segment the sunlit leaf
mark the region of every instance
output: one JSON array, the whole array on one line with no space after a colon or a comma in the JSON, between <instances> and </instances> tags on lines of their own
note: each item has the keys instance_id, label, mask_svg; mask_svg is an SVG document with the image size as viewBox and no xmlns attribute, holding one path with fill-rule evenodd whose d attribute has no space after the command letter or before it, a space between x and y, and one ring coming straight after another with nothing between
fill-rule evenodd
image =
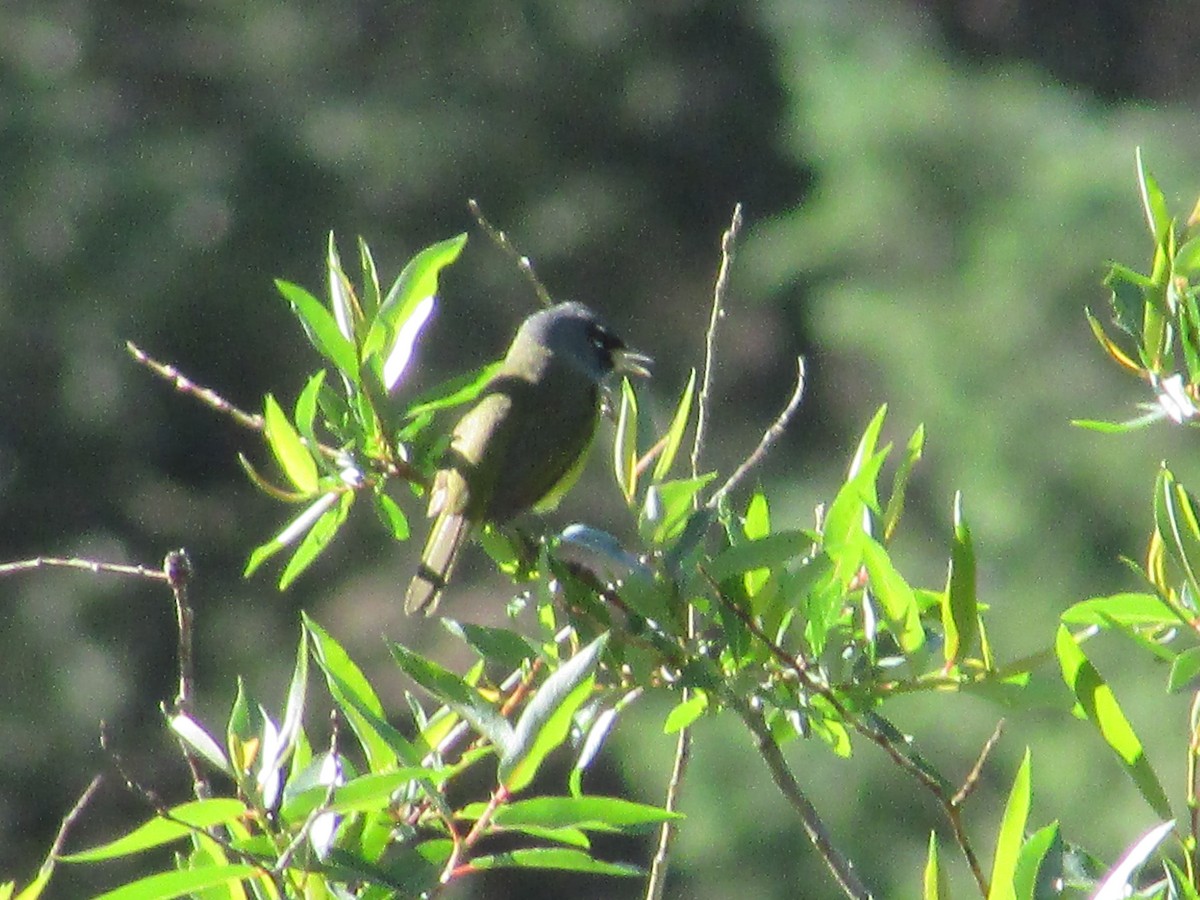
<instances>
[{"instance_id":1,"label":"sunlit leaf","mask_svg":"<svg viewBox=\"0 0 1200 900\"><path fill-rule=\"evenodd\" d=\"M999 900L1016 897L1013 886L1031 804L1031 752L1027 748L1011 788L1002 818L994 856L991 877L991 889L988 894L989 900Z\"/></svg>"},{"instance_id":2,"label":"sunlit leaf","mask_svg":"<svg viewBox=\"0 0 1200 900\"><path fill-rule=\"evenodd\" d=\"M627 503L632 505L637 489L637 452L638 408L636 396L628 379L623 379L622 384L621 399L614 440L614 455L613 462L616 481Z\"/></svg>"},{"instance_id":3,"label":"sunlit leaf","mask_svg":"<svg viewBox=\"0 0 1200 900\"><path fill-rule=\"evenodd\" d=\"M978 612L976 596L976 565L970 530L962 511L961 493L955 493L953 523L954 531L949 572L942 615L942 623L945 636L944 657L947 669L959 664L971 651L978 633Z\"/></svg>"},{"instance_id":4,"label":"sunlit leaf","mask_svg":"<svg viewBox=\"0 0 1200 900\"><path fill-rule=\"evenodd\" d=\"M1073 693L1087 719L1096 727L1105 742L1116 755L1143 797L1158 816L1165 819L1171 817L1170 804L1158 778L1145 755L1144 748L1124 714L1113 692L1077 644L1070 632L1060 625L1055 646L1064 680Z\"/></svg>"},{"instance_id":5,"label":"sunlit leaf","mask_svg":"<svg viewBox=\"0 0 1200 900\"><path fill-rule=\"evenodd\" d=\"M594 670L609 636L605 633L580 650L552 674L540 688L518 719L513 737L501 759L500 771L501 779L510 792L515 793L526 787L536 774L546 756L566 739L574 714L591 694Z\"/></svg>"},{"instance_id":6,"label":"sunlit leaf","mask_svg":"<svg viewBox=\"0 0 1200 900\"><path fill-rule=\"evenodd\" d=\"M301 438L273 396L268 393L264 406L264 434L271 449L285 474L300 491L306 494L315 493L318 487L318 469L311 452L304 444Z\"/></svg>"},{"instance_id":7,"label":"sunlit leaf","mask_svg":"<svg viewBox=\"0 0 1200 900\"><path fill-rule=\"evenodd\" d=\"M686 386L678 404L670 425L665 435L663 448L656 462L651 481L656 483L662 481L669 473L680 447L690 419L696 379L696 370L692 369Z\"/></svg>"},{"instance_id":8,"label":"sunlit leaf","mask_svg":"<svg viewBox=\"0 0 1200 900\"><path fill-rule=\"evenodd\" d=\"M354 500L354 494L349 492L339 494L331 493L323 496L312 506L315 510L321 502L331 498L335 501L312 525L282 572L279 581L279 589L284 590L310 566L330 542L346 519Z\"/></svg>"},{"instance_id":9,"label":"sunlit leaf","mask_svg":"<svg viewBox=\"0 0 1200 900\"><path fill-rule=\"evenodd\" d=\"M186 803L172 808L170 820L156 816L130 833L115 840L87 850L61 857L65 862L89 862L126 856L152 849L190 835L195 831L230 822L248 814L247 806L241 801L231 798L216 798Z\"/></svg>"},{"instance_id":10,"label":"sunlit leaf","mask_svg":"<svg viewBox=\"0 0 1200 900\"><path fill-rule=\"evenodd\" d=\"M355 384L359 382L358 364L353 343L344 336L333 316L320 300L300 286L277 278L275 284L279 292L290 305L298 318L314 348Z\"/></svg>"},{"instance_id":11,"label":"sunlit leaf","mask_svg":"<svg viewBox=\"0 0 1200 900\"><path fill-rule=\"evenodd\" d=\"M606 862L595 859L583 851L570 848L533 848L476 857L471 860L471 868L481 870L501 868L543 869L562 870L599 875L620 876L639 876L643 874L643 869L632 865Z\"/></svg>"}]
</instances>

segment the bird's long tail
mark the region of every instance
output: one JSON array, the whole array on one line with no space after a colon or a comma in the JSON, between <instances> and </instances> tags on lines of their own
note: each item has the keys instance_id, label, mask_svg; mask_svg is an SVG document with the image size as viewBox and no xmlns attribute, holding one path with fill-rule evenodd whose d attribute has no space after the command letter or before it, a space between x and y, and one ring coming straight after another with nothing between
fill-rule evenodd
<instances>
[{"instance_id":1,"label":"bird's long tail","mask_svg":"<svg viewBox=\"0 0 1200 900\"><path fill-rule=\"evenodd\" d=\"M423 610L427 616L433 614L441 592L448 580L459 551L470 530L470 522L463 515L442 513L437 518L431 530L424 549L421 562L409 586L405 601L405 611L410 614Z\"/></svg>"}]
</instances>

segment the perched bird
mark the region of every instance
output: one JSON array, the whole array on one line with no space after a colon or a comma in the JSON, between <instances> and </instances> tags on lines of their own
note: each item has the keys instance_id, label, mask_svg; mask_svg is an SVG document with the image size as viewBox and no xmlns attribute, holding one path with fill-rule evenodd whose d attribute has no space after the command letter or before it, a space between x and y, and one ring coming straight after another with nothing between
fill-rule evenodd
<instances>
[{"instance_id":1,"label":"perched bird","mask_svg":"<svg viewBox=\"0 0 1200 900\"><path fill-rule=\"evenodd\" d=\"M602 381L612 373L648 375L649 358L631 350L587 307L578 303L562 303L529 316L520 327L502 363L471 410L458 422L430 493L428 515L435 519L405 600L405 611L432 614L458 553L474 525L485 523L501 524L530 509L550 509L577 477L594 436L599 416Z\"/></svg>"}]
</instances>

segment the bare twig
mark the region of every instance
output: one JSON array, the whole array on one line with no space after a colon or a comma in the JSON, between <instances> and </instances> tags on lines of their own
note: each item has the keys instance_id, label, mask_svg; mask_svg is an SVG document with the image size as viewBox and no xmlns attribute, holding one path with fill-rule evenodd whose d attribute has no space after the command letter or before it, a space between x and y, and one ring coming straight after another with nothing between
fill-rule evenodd
<instances>
[{"instance_id":1,"label":"bare twig","mask_svg":"<svg viewBox=\"0 0 1200 900\"><path fill-rule=\"evenodd\" d=\"M519 251L505 232L497 228L486 219L478 202L474 199L468 199L468 206L478 225L505 255L509 256L530 283L541 304L546 308L554 304L553 299L534 271L530 259Z\"/></svg>"},{"instance_id":2,"label":"bare twig","mask_svg":"<svg viewBox=\"0 0 1200 900\"><path fill-rule=\"evenodd\" d=\"M978 784L983 767L1002 734L1005 722L1002 718L997 723L992 734L983 747L974 766L968 774L961 787L951 799L951 804L957 807L962 805L974 790Z\"/></svg>"},{"instance_id":3,"label":"bare twig","mask_svg":"<svg viewBox=\"0 0 1200 900\"><path fill-rule=\"evenodd\" d=\"M736 697L733 707L754 737L757 750L765 763L775 784L797 813L808 836L844 893L851 898L870 898L871 894L859 879L850 862L835 846L819 815L796 780L761 714L753 709L743 698Z\"/></svg>"},{"instance_id":4,"label":"bare twig","mask_svg":"<svg viewBox=\"0 0 1200 900\"><path fill-rule=\"evenodd\" d=\"M703 447L709 413L710 393L715 367L715 343L717 326L724 313L724 296L727 289L736 242L742 225L742 207L740 203L735 205L729 226L722 236L721 245L721 261L714 288L709 324L706 333L705 361L698 402L697 426L691 454L691 469L693 478L699 477L700 457Z\"/></svg>"},{"instance_id":5,"label":"bare twig","mask_svg":"<svg viewBox=\"0 0 1200 900\"><path fill-rule=\"evenodd\" d=\"M101 775L96 775L80 796L72 808L63 818L41 871L45 872L61 854L70 829L78 819L86 806L99 788L103 779Z\"/></svg>"},{"instance_id":6,"label":"bare twig","mask_svg":"<svg viewBox=\"0 0 1200 900\"><path fill-rule=\"evenodd\" d=\"M764 459L772 446L783 434L798 409L803 396L805 384L805 366L803 357L797 357L798 370L795 389L785 408L765 432L756 448L714 494L708 501L708 505L715 508L725 496L735 488L748 473Z\"/></svg>"},{"instance_id":7,"label":"bare twig","mask_svg":"<svg viewBox=\"0 0 1200 900\"><path fill-rule=\"evenodd\" d=\"M693 477L697 477L709 411L710 392L715 364L715 345L717 326L723 315L724 299L727 290L736 241L742 224L742 208L739 202L734 208L730 223L721 240L721 261L714 286L710 317L706 332L704 369L697 411L697 422L690 463ZM649 900L661 900L664 891L671 846L679 827L675 820L667 820L660 826L658 843L652 863L645 896ZM692 731L686 727L679 730L673 763L664 805L669 812L677 811L681 789L691 758ZM695 608L689 603L687 609L686 637L689 642L694 639L697 625ZM691 694L686 688L683 693L684 702Z\"/></svg>"},{"instance_id":8,"label":"bare twig","mask_svg":"<svg viewBox=\"0 0 1200 900\"><path fill-rule=\"evenodd\" d=\"M193 571L191 562L183 548L168 553L164 560L163 569L174 597L177 627L177 662L179 675L178 688L173 707L173 714L193 718L194 696L194 655L193 650L194 614L188 599L188 590ZM180 738L179 744L192 777L194 794L197 799L205 799L211 796L211 788L204 771L201 759L187 742Z\"/></svg>"},{"instance_id":9,"label":"bare twig","mask_svg":"<svg viewBox=\"0 0 1200 900\"><path fill-rule=\"evenodd\" d=\"M256 431L262 431L265 425L262 416L245 412L211 389L199 385L184 375L175 367L152 358L131 341L126 341L126 348L135 360L171 383L179 392L194 397L211 408L232 418L243 426Z\"/></svg>"},{"instance_id":10,"label":"bare twig","mask_svg":"<svg viewBox=\"0 0 1200 900\"><path fill-rule=\"evenodd\" d=\"M96 574L103 573L126 575L153 580L166 581L168 577L164 571L152 569L142 566L133 566L102 562L78 558L57 558L40 556L32 559L0 564L0 576L43 568L57 567L78 569Z\"/></svg>"}]
</instances>

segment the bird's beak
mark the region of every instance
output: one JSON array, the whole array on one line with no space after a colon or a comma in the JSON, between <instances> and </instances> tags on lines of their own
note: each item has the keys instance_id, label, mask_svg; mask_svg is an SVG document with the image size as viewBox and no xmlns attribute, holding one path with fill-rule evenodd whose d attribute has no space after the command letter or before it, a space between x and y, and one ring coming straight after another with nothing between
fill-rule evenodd
<instances>
[{"instance_id":1,"label":"bird's beak","mask_svg":"<svg viewBox=\"0 0 1200 900\"><path fill-rule=\"evenodd\" d=\"M651 377L650 367L653 363L652 358L639 352L626 348L619 348L613 351L613 359L614 371L619 374L634 375L645 377Z\"/></svg>"}]
</instances>

